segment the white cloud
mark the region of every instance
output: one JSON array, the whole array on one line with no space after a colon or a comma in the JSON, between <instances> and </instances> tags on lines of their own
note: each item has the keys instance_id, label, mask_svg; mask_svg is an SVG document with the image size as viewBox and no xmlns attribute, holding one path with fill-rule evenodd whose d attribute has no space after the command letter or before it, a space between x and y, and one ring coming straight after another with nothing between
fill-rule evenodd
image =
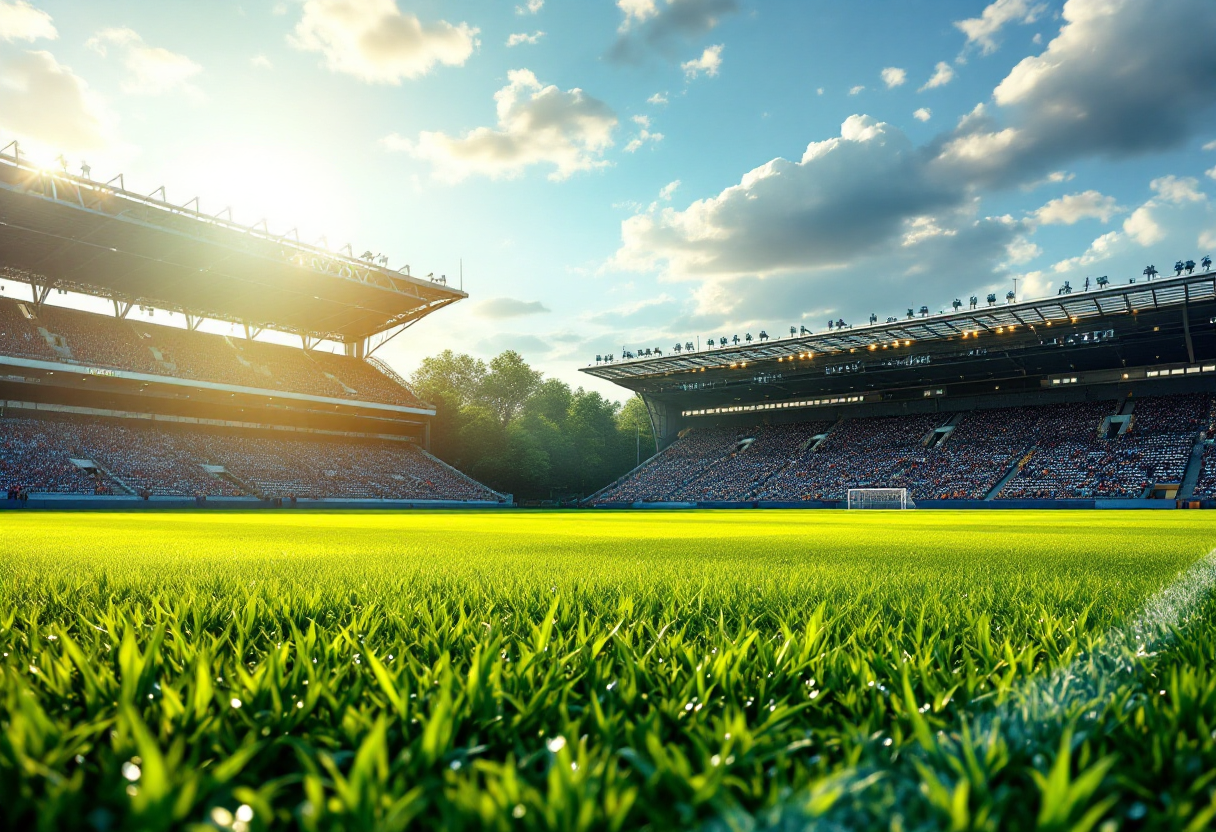
<instances>
[{"instance_id":1,"label":"white cloud","mask_svg":"<svg viewBox=\"0 0 1216 832\"><path fill-rule=\"evenodd\" d=\"M529 35L526 33L514 33L509 36L506 45L512 47L523 44L536 45L546 33L542 31L537 31Z\"/></svg>"},{"instance_id":2,"label":"white cloud","mask_svg":"<svg viewBox=\"0 0 1216 832\"><path fill-rule=\"evenodd\" d=\"M257 69L272 69L273 65L269 58L263 54L259 54L250 59L250 66Z\"/></svg>"},{"instance_id":3,"label":"white cloud","mask_svg":"<svg viewBox=\"0 0 1216 832\"><path fill-rule=\"evenodd\" d=\"M1204 144L1202 149L1206 151L1212 151L1216 150L1216 141L1211 141L1205 144Z\"/></svg>"},{"instance_id":4,"label":"white cloud","mask_svg":"<svg viewBox=\"0 0 1216 832\"><path fill-rule=\"evenodd\" d=\"M508 72L509 83L496 93L497 128L479 127L458 138L438 132L422 132L414 142L395 135L387 137L384 142L389 149L403 150L432 163L439 178L455 182L474 174L497 178L517 176L531 165L546 164L555 167L549 179L562 180L576 172L604 166L603 152L612 145L612 134L618 123L617 117L606 104L576 88L564 92L554 85L543 86L530 70L521 69Z\"/></svg>"},{"instance_id":5,"label":"white cloud","mask_svg":"<svg viewBox=\"0 0 1216 832\"><path fill-rule=\"evenodd\" d=\"M931 109L923 107L914 111L913 117L920 121L925 122L929 121L932 115Z\"/></svg>"},{"instance_id":6,"label":"white cloud","mask_svg":"<svg viewBox=\"0 0 1216 832\"><path fill-rule=\"evenodd\" d=\"M822 96L824 93L824 87L820 87L816 89L816 91L817 95Z\"/></svg>"},{"instance_id":7,"label":"white cloud","mask_svg":"<svg viewBox=\"0 0 1216 832\"><path fill-rule=\"evenodd\" d=\"M661 133L653 132L643 129L624 146L623 151L629 153L634 153L648 143L656 143L662 141L665 136Z\"/></svg>"},{"instance_id":8,"label":"white cloud","mask_svg":"<svg viewBox=\"0 0 1216 832\"><path fill-rule=\"evenodd\" d=\"M724 46L720 44L707 47L699 58L690 60L681 64L681 68L688 79L695 79L702 71L709 77L714 77L718 75L722 61L721 55Z\"/></svg>"},{"instance_id":9,"label":"white cloud","mask_svg":"<svg viewBox=\"0 0 1216 832\"><path fill-rule=\"evenodd\" d=\"M1166 235L1152 214L1153 205L1149 203L1136 209L1124 222L1123 228L1130 238L1143 247L1151 246L1165 239Z\"/></svg>"},{"instance_id":10,"label":"white cloud","mask_svg":"<svg viewBox=\"0 0 1216 832\"><path fill-rule=\"evenodd\" d=\"M852 87L851 87L848 94L852 96L858 95L866 89L865 85L857 85Z\"/></svg>"},{"instance_id":11,"label":"white cloud","mask_svg":"<svg viewBox=\"0 0 1216 832\"><path fill-rule=\"evenodd\" d=\"M535 15L543 8L545 0L529 0L525 5L517 5L515 11L517 15Z\"/></svg>"},{"instance_id":12,"label":"white cloud","mask_svg":"<svg viewBox=\"0 0 1216 832\"><path fill-rule=\"evenodd\" d=\"M675 192L679 187L681 183L680 180L674 180L663 187L659 193L659 199L663 201L670 201Z\"/></svg>"},{"instance_id":13,"label":"white cloud","mask_svg":"<svg viewBox=\"0 0 1216 832\"><path fill-rule=\"evenodd\" d=\"M1200 247L1206 249L1216 249L1216 229L1205 231L1200 234L1197 242Z\"/></svg>"},{"instance_id":14,"label":"white cloud","mask_svg":"<svg viewBox=\"0 0 1216 832\"><path fill-rule=\"evenodd\" d=\"M1029 262L1042 254L1043 249L1023 236L1019 236L1007 245L1006 252L1010 263L1020 265Z\"/></svg>"},{"instance_id":15,"label":"white cloud","mask_svg":"<svg viewBox=\"0 0 1216 832\"><path fill-rule=\"evenodd\" d=\"M475 314L481 317L492 319L503 319L548 313L552 311L539 301L524 301L507 297L500 297L484 300L475 305L474 310Z\"/></svg>"},{"instance_id":16,"label":"white cloud","mask_svg":"<svg viewBox=\"0 0 1216 832\"><path fill-rule=\"evenodd\" d=\"M1206 196L1198 190L1199 182L1197 178L1191 177L1180 178L1172 175L1168 175L1152 180L1150 186L1160 199L1176 204L1192 203L1206 201Z\"/></svg>"},{"instance_id":17,"label":"white cloud","mask_svg":"<svg viewBox=\"0 0 1216 832\"><path fill-rule=\"evenodd\" d=\"M918 91L922 92L926 90L940 87L949 84L955 76L955 72L952 66L948 63L943 61L936 64L934 73L926 83L920 87Z\"/></svg>"},{"instance_id":18,"label":"white cloud","mask_svg":"<svg viewBox=\"0 0 1216 832\"><path fill-rule=\"evenodd\" d=\"M1071 225L1086 219L1098 219L1106 223L1119 209L1114 197L1106 196L1095 190L1089 190L1081 193L1071 194L1051 200L1030 215L1037 225Z\"/></svg>"},{"instance_id":19,"label":"white cloud","mask_svg":"<svg viewBox=\"0 0 1216 832\"><path fill-rule=\"evenodd\" d=\"M1208 177L1216 181L1216 167L1214 167L1205 172Z\"/></svg>"},{"instance_id":20,"label":"white cloud","mask_svg":"<svg viewBox=\"0 0 1216 832\"><path fill-rule=\"evenodd\" d=\"M465 63L479 43L476 36L480 31L464 23L452 24L442 20L424 24L416 15L401 12L395 0L304 0L302 16L289 41L299 49L323 54L327 68L333 71L351 75L365 82L395 84L427 74L438 64L459 66Z\"/></svg>"},{"instance_id":21,"label":"white cloud","mask_svg":"<svg viewBox=\"0 0 1216 832\"><path fill-rule=\"evenodd\" d=\"M1094 240L1084 254L1058 262L1052 268L1057 273L1064 273L1082 267L1088 266L1106 259L1112 255L1114 246L1120 241L1121 237L1118 232L1113 231L1102 235Z\"/></svg>"},{"instance_id":22,"label":"white cloud","mask_svg":"<svg viewBox=\"0 0 1216 832\"><path fill-rule=\"evenodd\" d=\"M647 99L647 103L653 105L664 105L668 104L668 98L665 92L655 93Z\"/></svg>"},{"instance_id":23,"label":"white cloud","mask_svg":"<svg viewBox=\"0 0 1216 832\"><path fill-rule=\"evenodd\" d=\"M111 144L112 118L101 101L94 96L83 80L45 51L32 51L15 55L0 62L0 130L62 152L82 152L103 149Z\"/></svg>"},{"instance_id":24,"label":"white cloud","mask_svg":"<svg viewBox=\"0 0 1216 832\"><path fill-rule=\"evenodd\" d=\"M888 303L921 302L934 286L957 294L963 285L1007 279L1007 265L1031 256L1038 247L1027 238L1037 225L1034 216L981 218L978 202L989 190L1069 182L1068 165L1094 159L1123 159L1188 145L1207 123L1216 101L1216 51L1144 49L1143 43L1167 42L1181 30L1196 42L1216 41L1216 5L1209 0L1066 0L1060 33L1038 54L1015 66L994 93L994 105L976 107L952 129L917 148L899 131L861 114L846 120L839 137L810 143L800 162L777 158L744 174L735 185L679 208L659 202L622 222L622 242L609 266L628 271L658 272L661 279L696 279L696 314L735 315L739 309L787 317L792 309L817 319L826 304L854 312L873 303L876 286L851 280L860 268L881 271L882 295ZM1150 205L1061 268L1097 261L1160 232ZM1055 222L1083 211L1082 203L1063 200L1042 215ZM1100 219L1110 208L1100 200L1089 207Z\"/></svg>"},{"instance_id":25,"label":"white cloud","mask_svg":"<svg viewBox=\"0 0 1216 832\"><path fill-rule=\"evenodd\" d=\"M678 47L712 31L726 15L738 10L738 0L617 0L617 6L624 16L618 30L617 39L609 53L610 59L626 62L637 62L653 51L673 58Z\"/></svg>"},{"instance_id":26,"label":"white cloud","mask_svg":"<svg viewBox=\"0 0 1216 832\"><path fill-rule=\"evenodd\" d=\"M1208 50L1185 54L1170 50L1145 50L1142 45L1167 39L1183 29L1199 43L1216 39L1216 4L1203 0L1176 0L1166 4L1140 0L1068 0L1061 13L1066 24L1040 55L1027 57L1018 63L994 90L993 99L1022 126L1018 142L1006 153L985 162L990 171L1019 175L1026 166L1056 163L1072 157L1103 155L1122 156L1184 145L1216 98L1216 51ZM973 129L985 129L981 119L972 124Z\"/></svg>"},{"instance_id":27,"label":"white cloud","mask_svg":"<svg viewBox=\"0 0 1216 832\"><path fill-rule=\"evenodd\" d=\"M659 12L654 0L617 0L617 6L624 14L624 20L621 26L626 29L631 26L657 16Z\"/></svg>"},{"instance_id":28,"label":"white cloud","mask_svg":"<svg viewBox=\"0 0 1216 832\"><path fill-rule=\"evenodd\" d=\"M661 266L676 276L763 274L844 263L864 252L883 248L917 228L905 224L919 217L933 217L941 207L952 209L959 201L958 183L930 181L910 142L897 129L866 116L855 115L843 122L840 137L809 144L800 162L776 159L745 174L739 183L712 197L695 201L681 212L670 208L637 214L622 223L623 243L614 260L622 268L645 270Z\"/></svg>"},{"instance_id":29,"label":"white cloud","mask_svg":"<svg viewBox=\"0 0 1216 832\"><path fill-rule=\"evenodd\" d=\"M634 115L631 120L641 128L638 134L629 141L623 149L626 153L633 153L648 143L656 143L662 141L664 137L662 133L653 132L649 129L651 125L650 117L645 115Z\"/></svg>"},{"instance_id":30,"label":"white cloud","mask_svg":"<svg viewBox=\"0 0 1216 832\"><path fill-rule=\"evenodd\" d=\"M1029 24L1035 22L1046 9L1046 5L1025 0L996 0L983 10L980 17L955 22L955 26L966 35L968 46L978 46L984 55L991 54L999 48L996 37L1002 28L1011 23Z\"/></svg>"},{"instance_id":31,"label":"white cloud","mask_svg":"<svg viewBox=\"0 0 1216 832\"><path fill-rule=\"evenodd\" d=\"M881 73L881 78L888 89L894 88L903 85L907 79L907 73L905 69L894 67L887 67L882 69Z\"/></svg>"},{"instance_id":32,"label":"white cloud","mask_svg":"<svg viewBox=\"0 0 1216 832\"><path fill-rule=\"evenodd\" d=\"M41 39L56 39L58 34L49 14L32 6L25 0L15 0L11 2L0 1L0 39L11 42L19 40L30 41Z\"/></svg>"},{"instance_id":33,"label":"white cloud","mask_svg":"<svg viewBox=\"0 0 1216 832\"><path fill-rule=\"evenodd\" d=\"M160 47L148 46L137 32L129 28L108 28L100 31L86 42L86 46L103 57L107 55L110 47L116 47L122 51L122 62L128 74L123 83L123 91L134 94L157 95L176 89L190 88L188 81L202 71L201 66L185 56Z\"/></svg>"}]
</instances>

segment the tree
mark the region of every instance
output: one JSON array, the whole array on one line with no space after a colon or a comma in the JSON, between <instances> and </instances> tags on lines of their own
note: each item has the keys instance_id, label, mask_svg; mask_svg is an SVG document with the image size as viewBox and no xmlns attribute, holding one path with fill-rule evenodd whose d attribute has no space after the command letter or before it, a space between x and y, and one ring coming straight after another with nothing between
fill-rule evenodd
<instances>
[{"instance_id":1,"label":"tree","mask_svg":"<svg viewBox=\"0 0 1216 832\"><path fill-rule=\"evenodd\" d=\"M520 354L509 349L492 359L489 366L490 371L479 387L478 398L482 404L495 412L504 428L518 413L540 385L542 374L528 366Z\"/></svg>"},{"instance_id":2,"label":"tree","mask_svg":"<svg viewBox=\"0 0 1216 832\"><path fill-rule=\"evenodd\" d=\"M432 453L494 488L527 499L592 493L633 468L640 435L643 459L653 454L654 445L648 413L641 399L635 396L623 407L597 393L572 388L558 379L545 379L516 352L503 352L489 363L450 350L424 360L411 379L417 393L435 405L438 413L432 428Z\"/></svg>"},{"instance_id":3,"label":"tree","mask_svg":"<svg viewBox=\"0 0 1216 832\"><path fill-rule=\"evenodd\" d=\"M631 470L637 463L639 457L643 461L656 453L656 445L649 414L644 401L639 395L635 395L626 401L617 418L617 424L626 451L624 461L629 463L627 470ZM618 467L623 463L618 461Z\"/></svg>"},{"instance_id":4,"label":"tree","mask_svg":"<svg viewBox=\"0 0 1216 832\"><path fill-rule=\"evenodd\" d=\"M433 403L440 398L446 398L459 407L469 406L475 402L488 373L485 363L466 354L456 354L449 349L436 356L425 358L411 377L411 386L422 399Z\"/></svg>"}]
</instances>

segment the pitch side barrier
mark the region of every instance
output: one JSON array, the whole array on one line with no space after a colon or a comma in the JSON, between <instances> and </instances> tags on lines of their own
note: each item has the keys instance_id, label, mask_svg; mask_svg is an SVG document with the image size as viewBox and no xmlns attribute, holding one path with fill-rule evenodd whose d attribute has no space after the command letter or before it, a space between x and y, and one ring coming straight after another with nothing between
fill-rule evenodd
<instances>
[{"instance_id":1,"label":"pitch side barrier","mask_svg":"<svg viewBox=\"0 0 1216 832\"><path fill-rule=\"evenodd\" d=\"M1006 510L1029 509L1075 509L1158 510L1195 507L1205 509L1216 509L1216 500L1112 499L1007 499L1003 500L926 500L917 502L917 510L967 509ZM761 500L755 501L647 502L623 502L599 503L594 507L602 509L799 509L805 510L838 509L847 510L847 501L774 501Z\"/></svg>"},{"instance_id":2,"label":"pitch side barrier","mask_svg":"<svg viewBox=\"0 0 1216 832\"><path fill-rule=\"evenodd\" d=\"M45 510L112 510L116 511L202 509L229 510L251 510L255 509L278 510L386 510L421 509L443 510L458 509L503 509L516 507L514 502L437 500L319 499L299 499L294 505L285 500L280 507L271 501L256 498L210 497L201 503L190 497L152 497L147 500L131 496L105 496L34 494L27 501L0 499L0 511Z\"/></svg>"}]
</instances>

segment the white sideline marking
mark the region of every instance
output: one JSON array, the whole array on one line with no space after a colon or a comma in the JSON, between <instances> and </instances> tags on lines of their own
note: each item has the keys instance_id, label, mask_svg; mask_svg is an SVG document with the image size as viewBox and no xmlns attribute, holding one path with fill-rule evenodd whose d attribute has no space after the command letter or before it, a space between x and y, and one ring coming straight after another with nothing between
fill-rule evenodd
<instances>
[{"instance_id":1,"label":"white sideline marking","mask_svg":"<svg viewBox=\"0 0 1216 832\"><path fill-rule=\"evenodd\" d=\"M1030 679L999 707L971 719L973 746L982 746L996 729L1013 741L1016 733L1028 740L1031 729L1047 727L1063 718L1071 708L1090 702L1136 671L1141 659L1155 655L1173 640L1175 630L1189 621L1216 586L1216 548L1183 571L1171 584L1151 596L1129 623L1107 630L1092 653L1081 656L1042 679ZM787 806L797 812L775 811L776 821L771 825L745 812L731 813L707 824L704 831L734 830L757 832L764 830L797 830L801 832L839 832L850 829L849 804L836 799L845 794L859 794L881 781L880 770L852 770L830 776L813 788L812 792ZM924 756L924 750L918 745L909 746L905 756ZM815 810L815 803L829 803L822 813Z\"/></svg>"},{"instance_id":2,"label":"white sideline marking","mask_svg":"<svg viewBox=\"0 0 1216 832\"><path fill-rule=\"evenodd\" d=\"M1172 641L1175 629L1190 622L1191 617L1216 586L1216 548L1181 573L1175 581L1149 598L1131 622L1106 632L1093 653L1079 657L1065 667L1059 668L1044 679L1029 681L1022 692L1004 706L1001 716L1019 718L1028 721L1041 721L1059 717L1072 706L1094 698L1119 679L1135 672L1140 659L1154 655ZM1019 714L1006 712L1019 704ZM999 714L991 714L985 722L990 723ZM1134 645L1135 653L1129 652L1129 645Z\"/></svg>"}]
</instances>

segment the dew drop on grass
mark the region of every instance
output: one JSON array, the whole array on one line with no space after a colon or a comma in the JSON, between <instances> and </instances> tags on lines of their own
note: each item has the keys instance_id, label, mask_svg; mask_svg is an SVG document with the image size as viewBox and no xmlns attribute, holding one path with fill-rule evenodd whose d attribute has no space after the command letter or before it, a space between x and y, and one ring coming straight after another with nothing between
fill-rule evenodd
<instances>
[{"instance_id":1,"label":"dew drop on grass","mask_svg":"<svg viewBox=\"0 0 1216 832\"><path fill-rule=\"evenodd\" d=\"M549 740L547 744L548 750L552 753L557 753L566 746L566 741L564 737L558 736Z\"/></svg>"},{"instance_id":2,"label":"dew drop on grass","mask_svg":"<svg viewBox=\"0 0 1216 832\"><path fill-rule=\"evenodd\" d=\"M232 708L237 709L241 708L242 704L241 700L237 698L232 698L230 702Z\"/></svg>"},{"instance_id":3,"label":"dew drop on grass","mask_svg":"<svg viewBox=\"0 0 1216 832\"><path fill-rule=\"evenodd\" d=\"M522 818L526 815L526 807L522 804L516 804L512 810L512 816L517 819Z\"/></svg>"},{"instance_id":4,"label":"dew drop on grass","mask_svg":"<svg viewBox=\"0 0 1216 832\"><path fill-rule=\"evenodd\" d=\"M216 806L210 811L210 818L215 825L222 828L231 826L234 819L232 813L225 808Z\"/></svg>"},{"instance_id":5,"label":"dew drop on grass","mask_svg":"<svg viewBox=\"0 0 1216 832\"><path fill-rule=\"evenodd\" d=\"M139 780L141 775L141 770L139 766L133 762L129 761L123 763L121 770L123 777L129 781L134 782Z\"/></svg>"},{"instance_id":6,"label":"dew drop on grass","mask_svg":"<svg viewBox=\"0 0 1216 832\"><path fill-rule=\"evenodd\" d=\"M235 817L237 821L245 823L252 821L254 814L252 807L246 804L242 804L235 812Z\"/></svg>"}]
</instances>

